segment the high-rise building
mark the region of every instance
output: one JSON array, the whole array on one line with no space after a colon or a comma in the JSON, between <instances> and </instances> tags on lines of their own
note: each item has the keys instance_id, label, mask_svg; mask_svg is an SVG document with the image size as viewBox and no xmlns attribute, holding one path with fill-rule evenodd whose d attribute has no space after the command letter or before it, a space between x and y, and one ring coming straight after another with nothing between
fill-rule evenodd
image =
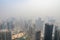
<instances>
[{"instance_id":1,"label":"high-rise building","mask_svg":"<svg viewBox=\"0 0 60 40\"><path fill-rule=\"evenodd\" d=\"M0 24L0 31L2 28L2 24Z\"/></svg>"},{"instance_id":2,"label":"high-rise building","mask_svg":"<svg viewBox=\"0 0 60 40\"><path fill-rule=\"evenodd\" d=\"M7 30L1 30L0 33L0 40L12 40L11 37L11 32Z\"/></svg>"},{"instance_id":3,"label":"high-rise building","mask_svg":"<svg viewBox=\"0 0 60 40\"><path fill-rule=\"evenodd\" d=\"M43 25L44 21L40 18L38 18L38 20L37 18L35 22L36 26L36 31L41 31L39 30L43 31Z\"/></svg>"},{"instance_id":4,"label":"high-rise building","mask_svg":"<svg viewBox=\"0 0 60 40\"><path fill-rule=\"evenodd\" d=\"M55 27L54 39L55 40L60 40L60 30L58 26Z\"/></svg>"},{"instance_id":5,"label":"high-rise building","mask_svg":"<svg viewBox=\"0 0 60 40\"><path fill-rule=\"evenodd\" d=\"M49 23L45 24L45 31L44 36L44 40L52 40L52 36L53 28L53 24L47 24Z\"/></svg>"},{"instance_id":6,"label":"high-rise building","mask_svg":"<svg viewBox=\"0 0 60 40\"><path fill-rule=\"evenodd\" d=\"M55 27L54 39L55 40L57 40L58 37L57 32L57 27Z\"/></svg>"},{"instance_id":7,"label":"high-rise building","mask_svg":"<svg viewBox=\"0 0 60 40\"><path fill-rule=\"evenodd\" d=\"M41 40L41 31L37 31L36 33L35 40Z\"/></svg>"},{"instance_id":8,"label":"high-rise building","mask_svg":"<svg viewBox=\"0 0 60 40\"><path fill-rule=\"evenodd\" d=\"M6 27L5 22L3 22L0 27L2 28L0 29L6 29Z\"/></svg>"},{"instance_id":9,"label":"high-rise building","mask_svg":"<svg viewBox=\"0 0 60 40\"><path fill-rule=\"evenodd\" d=\"M14 27L13 22L7 22L7 27L9 30L13 30Z\"/></svg>"}]
</instances>

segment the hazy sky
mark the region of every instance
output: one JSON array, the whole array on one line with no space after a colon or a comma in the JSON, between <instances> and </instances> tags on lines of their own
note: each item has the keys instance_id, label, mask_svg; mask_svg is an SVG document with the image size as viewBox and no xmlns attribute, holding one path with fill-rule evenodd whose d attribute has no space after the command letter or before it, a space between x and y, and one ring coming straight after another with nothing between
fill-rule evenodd
<instances>
[{"instance_id":1,"label":"hazy sky","mask_svg":"<svg viewBox=\"0 0 60 40\"><path fill-rule=\"evenodd\" d=\"M0 18L13 17L11 16L15 17L19 17L22 16L30 18L31 17L35 17L39 16L43 18L49 16L51 16L57 18L59 21L60 19L60 1L58 0L0 0Z\"/></svg>"}]
</instances>

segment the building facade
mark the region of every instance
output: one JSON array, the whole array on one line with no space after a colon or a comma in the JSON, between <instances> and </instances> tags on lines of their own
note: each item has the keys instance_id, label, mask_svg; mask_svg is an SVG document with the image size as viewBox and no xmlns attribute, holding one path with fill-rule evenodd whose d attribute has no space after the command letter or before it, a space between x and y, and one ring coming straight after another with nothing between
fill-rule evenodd
<instances>
[{"instance_id":1,"label":"building facade","mask_svg":"<svg viewBox=\"0 0 60 40\"><path fill-rule=\"evenodd\" d=\"M53 26L52 24L47 24L49 23L45 24L45 31L44 36L44 40L52 40L52 38Z\"/></svg>"},{"instance_id":2,"label":"building facade","mask_svg":"<svg viewBox=\"0 0 60 40\"><path fill-rule=\"evenodd\" d=\"M9 31L1 31L0 34L0 40L12 40L11 37L11 32Z\"/></svg>"}]
</instances>

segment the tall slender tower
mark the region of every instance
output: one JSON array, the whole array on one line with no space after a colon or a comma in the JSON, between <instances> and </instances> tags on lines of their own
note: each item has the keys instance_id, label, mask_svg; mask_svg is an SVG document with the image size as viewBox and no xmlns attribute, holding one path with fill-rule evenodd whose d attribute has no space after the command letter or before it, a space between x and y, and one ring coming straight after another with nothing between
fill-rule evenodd
<instances>
[{"instance_id":1,"label":"tall slender tower","mask_svg":"<svg viewBox=\"0 0 60 40\"><path fill-rule=\"evenodd\" d=\"M53 28L53 24L50 24L46 23L45 26L45 31L44 36L44 40L52 40L52 36Z\"/></svg>"},{"instance_id":2,"label":"tall slender tower","mask_svg":"<svg viewBox=\"0 0 60 40\"><path fill-rule=\"evenodd\" d=\"M55 25L55 31L54 36L54 40L57 40L58 37L57 32L57 27Z\"/></svg>"}]
</instances>

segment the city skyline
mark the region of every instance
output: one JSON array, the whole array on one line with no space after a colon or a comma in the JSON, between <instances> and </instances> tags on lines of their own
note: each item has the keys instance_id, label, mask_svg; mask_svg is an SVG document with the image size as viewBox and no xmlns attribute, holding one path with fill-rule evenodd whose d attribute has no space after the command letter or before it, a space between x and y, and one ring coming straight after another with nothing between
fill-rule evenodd
<instances>
[{"instance_id":1,"label":"city skyline","mask_svg":"<svg viewBox=\"0 0 60 40\"><path fill-rule=\"evenodd\" d=\"M57 21L60 22L59 20L60 20L59 16L60 18L60 11L59 13L60 7L60 5L59 0L21 0L23 1L19 0L0 0L0 19L4 18L15 17L17 18L22 17L32 18L36 17L40 16L39 17L43 18L47 17L47 16L56 18Z\"/></svg>"}]
</instances>

